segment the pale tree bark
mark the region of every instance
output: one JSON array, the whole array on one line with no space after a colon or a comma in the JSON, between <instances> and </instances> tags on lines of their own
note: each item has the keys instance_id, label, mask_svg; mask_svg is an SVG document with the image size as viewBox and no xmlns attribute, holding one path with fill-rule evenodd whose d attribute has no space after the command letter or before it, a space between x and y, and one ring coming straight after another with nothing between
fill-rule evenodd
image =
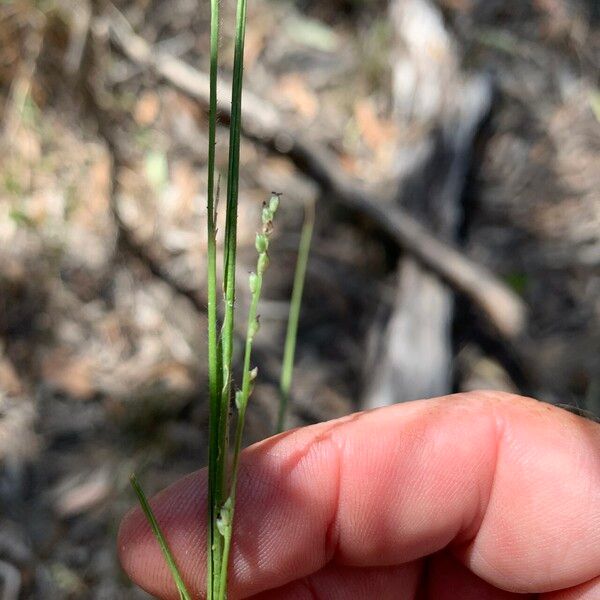
<instances>
[{"instance_id":1,"label":"pale tree bark","mask_svg":"<svg viewBox=\"0 0 600 600\"><path fill-rule=\"evenodd\" d=\"M396 202L425 224L443 241L455 243L462 218L462 202L474 139L489 110L491 101L491 81L479 75L467 76L461 72L456 45L445 27L439 10L426 0L391 0L390 12L395 31L392 59L395 116L403 130L419 130L419 142L400 142L396 163L398 187ZM432 397L450 392L452 385L452 357L451 330L454 308L453 292L445 283L411 257L405 255L398 264L395 298L391 310L373 325L364 404L369 408L420 398ZM421 163L415 170L414 161Z\"/></svg>"}]
</instances>

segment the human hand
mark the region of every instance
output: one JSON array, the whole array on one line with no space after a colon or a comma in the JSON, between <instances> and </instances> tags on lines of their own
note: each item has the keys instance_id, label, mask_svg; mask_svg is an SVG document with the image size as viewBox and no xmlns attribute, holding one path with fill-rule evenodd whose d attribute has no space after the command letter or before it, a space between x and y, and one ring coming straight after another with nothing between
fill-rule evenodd
<instances>
[{"instance_id":1,"label":"human hand","mask_svg":"<svg viewBox=\"0 0 600 600\"><path fill-rule=\"evenodd\" d=\"M478 600L520 597L550 600L600 600L600 426L555 407L515 396L488 392L479 392L426 401L402 404L288 432L255 445L243 452L235 517L230 598L262 600L376 600L416 598ZM203 597L206 555L206 470L187 476L157 496L152 504L187 583L197 597ZM158 546L140 510L134 510L125 517L118 537L121 563L133 580L160 599L178 599Z\"/></svg>"}]
</instances>

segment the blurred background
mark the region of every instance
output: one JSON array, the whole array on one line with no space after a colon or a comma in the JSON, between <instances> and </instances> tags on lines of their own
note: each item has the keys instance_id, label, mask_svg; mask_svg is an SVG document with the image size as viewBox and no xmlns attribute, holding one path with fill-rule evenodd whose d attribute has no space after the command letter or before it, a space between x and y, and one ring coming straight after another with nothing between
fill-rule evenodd
<instances>
[{"instance_id":1,"label":"blurred background","mask_svg":"<svg viewBox=\"0 0 600 600\"><path fill-rule=\"evenodd\" d=\"M528 394L591 415L600 415L600 4L595 0L250 0L246 56L246 93L241 175L238 362L248 299L246 275L255 261L253 242L262 203L273 189L284 194L275 229L255 357L260 373L249 411L248 443L273 432L284 332L304 206L316 203L316 226L301 318L290 427L336 417L358 409L470 389L491 388ZM114 548L119 518L134 501L127 478L135 470L150 494L206 462L206 396L205 211L209 3L192 0L118 0L3 0L0 4L0 585L2 599L142 599L119 571ZM229 81L235 6L224 3L222 54L224 87ZM227 101L217 147L219 171L226 175Z\"/></svg>"}]
</instances>

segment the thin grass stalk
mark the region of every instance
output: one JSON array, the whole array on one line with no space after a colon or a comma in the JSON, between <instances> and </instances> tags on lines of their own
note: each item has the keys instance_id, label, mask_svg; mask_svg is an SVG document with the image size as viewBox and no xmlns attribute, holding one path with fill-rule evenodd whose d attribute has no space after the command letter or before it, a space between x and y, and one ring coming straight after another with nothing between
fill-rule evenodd
<instances>
[{"instance_id":1,"label":"thin grass stalk","mask_svg":"<svg viewBox=\"0 0 600 600\"><path fill-rule=\"evenodd\" d=\"M280 400L276 433L283 432L289 402L297 341L297 334L307 267L309 257L315 217L315 204L311 202L305 207L305 216L301 236L296 266L286 334L280 382Z\"/></svg>"},{"instance_id":2,"label":"thin grass stalk","mask_svg":"<svg viewBox=\"0 0 600 600\"><path fill-rule=\"evenodd\" d=\"M245 40L247 0L238 0L237 6L235 44L232 90L232 105L230 126L228 173L227 210L226 220L224 258L225 270L225 283L224 287L226 297L235 291L235 267L237 243L237 214L239 183L239 167L241 124L241 106L243 90L243 64ZM233 305L225 307L233 313Z\"/></svg>"},{"instance_id":3,"label":"thin grass stalk","mask_svg":"<svg viewBox=\"0 0 600 600\"><path fill-rule=\"evenodd\" d=\"M223 375L224 388L228 386L228 378L224 375L230 375L230 369L233 341L234 309L235 301L235 272L237 241L237 218L239 183L239 168L241 121L241 111L243 76L243 62L245 37L247 4L246 0L238 0L236 22L235 46L232 89L232 106L230 128L228 172L227 207L226 219L224 258L224 271L225 315L222 335Z\"/></svg>"},{"instance_id":4,"label":"thin grass stalk","mask_svg":"<svg viewBox=\"0 0 600 600\"><path fill-rule=\"evenodd\" d=\"M171 551L148 501L136 477L133 474L130 479L133 488L137 496L142 509L162 552L164 558L180 596L180 600L192 600L192 597L188 591L182 578Z\"/></svg>"},{"instance_id":5,"label":"thin grass stalk","mask_svg":"<svg viewBox=\"0 0 600 600\"><path fill-rule=\"evenodd\" d=\"M228 176L224 258L224 283L225 311L221 339L221 394L219 414L218 448L219 452L215 471L215 497L220 510L215 524L221 536L223 532L223 520L226 519L227 508L225 504L227 496L229 429L229 410L231 391L235 296L235 277L237 242L237 223L239 180L239 168L243 74L243 64L245 40L247 5L246 0L238 0L236 18L235 50L234 55L232 93L232 107L230 129ZM214 589L217 598L224 598L227 590L219 586L223 578L222 556L219 556L218 571L213 571Z\"/></svg>"},{"instance_id":6,"label":"thin grass stalk","mask_svg":"<svg viewBox=\"0 0 600 600\"><path fill-rule=\"evenodd\" d=\"M210 67L209 134L207 200L207 246L208 278L208 342L209 382L209 491L207 537L208 550L207 555L207 600L214 600L214 573L219 571L219 559L221 552L219 535L214 531L219 509L219 498L215 488L217 471L220 411L221 378L219 364L219 352L217 310L216 234L216 215L217 193L215 189L215 164L217 113L217 90L220 13L219 0L211 0Z\"/></svg>"},{"instance_id":7,"label":"thin grass stalk","mask_svg":"<svg viewBox=\"0 0 600 600\"><path fill-rule=\"evenodd\" d=\"M272 230L272 222L279 205L279 195L273 194L268 204L264 205L262 215L263 231L256 236L256 247L258 254L256 272L251 274L249 283L251 295L251 301L248 316L243 369L242 388L236 394L237 418L232 466L232 473L229 496L221 513L220 528L224 538L223 556L219 600L224 600L226 596L228 573L228 565L231 546L239 464L245 421L246 410L257 373L257 369L251 369L251 356L254 339L259 329L258 306L262 290L264 274L268 266L269 259L268 255L269 237Z\"/></svg>"}]
</instances>

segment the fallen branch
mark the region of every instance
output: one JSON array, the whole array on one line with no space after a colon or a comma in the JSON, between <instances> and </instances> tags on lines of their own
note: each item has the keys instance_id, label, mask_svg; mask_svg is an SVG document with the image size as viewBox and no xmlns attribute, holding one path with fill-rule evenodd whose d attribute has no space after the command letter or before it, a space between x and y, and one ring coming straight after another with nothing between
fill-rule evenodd
<instances>
[{"instance_id":1,"label":"fallen branch","mask_svg":"<svg viewBox=\"0 0 600 600\"><path fill-rule=\"evenodd\" d=\"M323 187L329 197L354 213L367 218L400 246L480 308L501 334L509 338L516 337L523 331L527 310L523 300L487 269L468 258L456 248L440 240L409 214L396 206L391 207L382 199L377 199L343 171L335 155L323 146L316 144L299 133L289 131L277 109L267 101L245 90L243 110L243 131L246 136L288 157L303 171ZM184 93L203 103L209 103L209 80L207 75L193 68L181 60L154 48L134 32L124 16L113 6L109 4L107 25L111 40L132 61L151 70ZM219 109L222 120L229 120L231 109L231 94L225 82L219 82Z\"/></svg>"},{"instance_id":2,"label":"fallen branch","mask_svg":"<svg viewBox=\"0 0 600 600\"><path fill-rule=\"evenodd\" d=\"M399 194L412 214L418 214L436 236L446 241L457 241L461 219L465 189L475 138L491 107L492 83L486 76L463 74L456 45L445 25L440 11L431 0L390 0L388 10L394 33L394 42L390 47L390 63L392 67L392 103L396 119L413 127L429 124L418 143L419 167L410 166L410 184L402 177ZM441 396L452 392L454 371L452 327L456 312L453 290L406 253L399 261L395 297L389 315L382 314L371 326L369 358L365 366L367 385L364 396L365 408L375 408L413 399ZM397 161L401 164L407 149L404 145L398 150ZM438 50L435 54L422 49L434 47ZM412 35L416 28L420 30L420 36Z\"/></svg>"}]
</instances>

